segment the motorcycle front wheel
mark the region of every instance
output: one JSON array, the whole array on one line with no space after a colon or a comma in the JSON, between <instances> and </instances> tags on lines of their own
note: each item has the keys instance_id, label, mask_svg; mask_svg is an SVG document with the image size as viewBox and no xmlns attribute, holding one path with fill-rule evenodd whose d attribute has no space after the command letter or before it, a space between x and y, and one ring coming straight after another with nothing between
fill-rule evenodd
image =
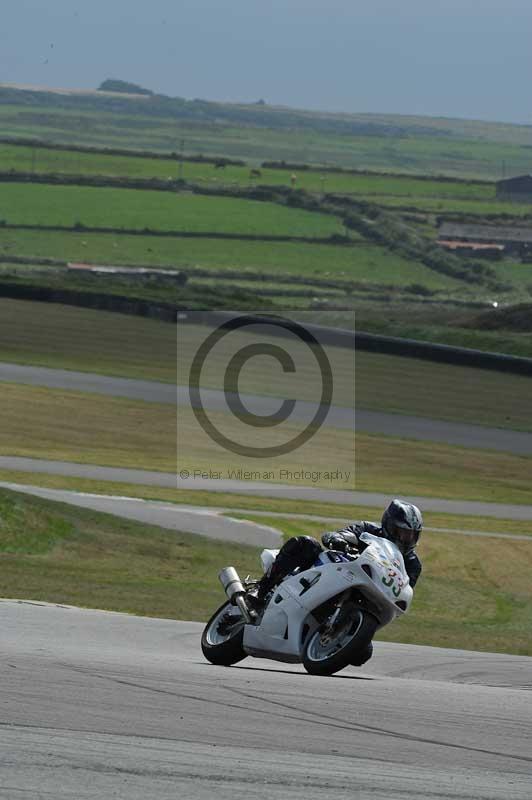
<instances>
[{"instance_id":1,"label":"motorcycle front wheel","mask_svg":"<svg viewBox=\"0 0 532 800\"><path fill-rule=\"evenodd\" d=\"M242 643L244 627L244 621L238 609L227 600L214 614L206 625L201 638L201 648L206 659L216 665L229 666L243 660L246 656Z\"/></svg>"},{"instance_id":2,"label":"motorcycle front wheel","mask_svg":"<svg viewBox=\"0 0 532 800\"><path fill-rule=\"evenodd\" d=\"M327 621L313 634L305 644L302 661L305 668L310 674L327 676L336 673L356 660L359 653L369 646L378 625L377 620L371 615L361 609L356 609L350 618L330 630L327 626Z\"/></svg>"}]
</instances>

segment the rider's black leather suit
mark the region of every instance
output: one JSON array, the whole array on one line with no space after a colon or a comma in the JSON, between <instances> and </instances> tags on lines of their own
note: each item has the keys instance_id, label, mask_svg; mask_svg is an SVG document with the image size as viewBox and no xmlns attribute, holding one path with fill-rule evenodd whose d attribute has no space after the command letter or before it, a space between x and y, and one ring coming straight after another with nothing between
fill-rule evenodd
<instances>
[{"instance_id":1,"label":"rider's black leather suit","mask_svg":"<svg viewBox=\"0 0 532 800\"><path fill-rule=\"evenodd\" d=\"M343 539L347 544L360 548L358 536L363 532L367 532L376 536L385 537L384 531L379 525L365 521L359 521L346 526L337 532L325 533L322 537L322 541L324 546L329 549L342 549L340 545ZM415 551L412 550L403 555L406 571L409 577L411 587L414 588L422 570L422 565L420 560Z\"/></svg>"},{"instance_id":2,"label":"rider's black leather suit","mask_svg":"<svg viewBox=\"0 0 532 800\"><path fill-rule=\"evenodd\" d=\"M317 540L309 536L292 537L281 548L269 573L262 578L259 584L259 596L263 596L281 581L284 577L292 572L297 568L304 570L312 567L317 557L322 551L322 547ZM358 538L361 533L367 532L377 536L385 536L381 527L373 523L365 521L359 521L346 526L338 531L325 533L322 537L323 546L328 549L345 550L347 544L360 548L363 544ZM410 585L414 588L422 569L422 565L415 551L411 551L403 556L406 570L410 580Z\"/></svg>"}]
</instances>

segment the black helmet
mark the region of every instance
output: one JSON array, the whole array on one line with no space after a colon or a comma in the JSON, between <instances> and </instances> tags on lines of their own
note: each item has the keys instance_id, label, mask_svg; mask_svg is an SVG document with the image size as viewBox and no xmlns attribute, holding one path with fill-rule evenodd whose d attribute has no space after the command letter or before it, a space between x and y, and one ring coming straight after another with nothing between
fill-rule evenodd
<instances>
[{"instance_id":1,"label":"black helmet","mask_svg":"<svg viewBox=\"0 0 532 800\"><path fill-rule=\"evenodd\" d=\"M396 499L394 499L386 509L382 517L382 527L385 537L394 542L404 555L414 549L417 544L423 525L423 520L420 510L413 504Z\"/></svg>"}]
</instances>

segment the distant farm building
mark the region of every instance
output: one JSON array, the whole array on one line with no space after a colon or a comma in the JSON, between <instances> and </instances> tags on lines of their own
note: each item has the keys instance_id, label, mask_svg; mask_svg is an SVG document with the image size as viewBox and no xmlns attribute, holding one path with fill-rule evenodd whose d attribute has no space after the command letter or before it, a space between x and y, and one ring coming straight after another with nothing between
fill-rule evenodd
<instances>
[{"instance_id":1,"label":"distant farm building","mask_svg":"<svg viewBox=\"0 0 532 800\"><path fill-rule=\"evenodd\" d=\"M440 246L447 250L460 253L473 254L489 257L496 257L499 253L503 253L505 249L504 245L501 245L493 243L485 243L467 242L452 240L445 240L441 239L437 242Z\"/></svg>"},{"instance_id":2,"label":"distant farm building","mask_svg":"<svg viewBox=\"0 0 532 800\"><path fill-rule=\"evenodd\" d=\"M459 252L474 253L478 255L495 255L503 252L516 254L520 256L526 256L532 253L532 228L505 226L479 225L473 225L454 223L444 223L438 230L438 244L446 249Z\"/></svg>"},{"instance_id":3,"label":"distant farm building","mask_svg":"<svg viewBox=\"0 0 532 800\"><path fill-rule=\"evenodd\" d=\"M525 203L532 202L532 175L528 174L527 175L519 176L503 180L497 182L496 187L496 197L501 200L506 200Z\"/></svg>"}]
</instances>

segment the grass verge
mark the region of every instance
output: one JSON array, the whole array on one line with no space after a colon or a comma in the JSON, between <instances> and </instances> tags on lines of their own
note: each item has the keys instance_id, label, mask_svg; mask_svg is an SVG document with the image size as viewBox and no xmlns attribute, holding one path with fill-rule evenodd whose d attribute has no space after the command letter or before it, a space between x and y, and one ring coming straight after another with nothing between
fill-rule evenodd
<instances>
[{"instance_id":1,"label":"grass verge","mask_svg":"<svg viewBox=\"0 0 532 800\"><path fill-rule=\"evenodd\" d=\"M530 399L532 395L532 377L506 374L491 370L438 363L411 358L356 351L356 407L382 411L502 428L532 430L532 421L530 413ZM400 418L398 418L398 435L400 431Z\"/></svg>"},{"instance_id":2,"label":"grass verge","mask_svg":"<svg viewBox=\"0 0 532 800\"><path fill-rule=\"evenodd\" d=\"M242 570L257 571L259 550L249 547L225 544L184 533L167 532L157 527L136 523L105 514L88 511L0 489L0 560L2 567L2 594L6 596L91 607L151 616L181 619L206 619L223 600L223 594L216 578L219 568L235 560Z\"/></svg>"},{"instance_id":3,"label":"grass verge","mask_svg":"<svg viewBox=\"0 0 532 800\"><path fill-rule=\"evenodd\" d=\"M356 485L357 490L376 491L397 495L411 495L503 503L529 504L532 500L530 485L532 477L532 459L490 451L470 449L438 443L358 434L357 438Z\"/></svg>"},{"instance_id":4,"label":"grass verge","mask_svg":"<svg viewBox=\"0 0 532 800\"><path fill-rule=\"evenodd\" d=\"M75 461L82 463L107 464L175 472L175 409L171 406L126 400L119 398L3 383L1 387L0 406L3 422L0 432L0 451L5 454Z\"/></svg>"},{"instance_id":5,"label":"grass verge","mask_svg":"<svg viewBox=\"0 0 532 800\"><path fill-rule=\"evenodd\" d=\"M258 471L251 479L336 488L376 491L385 493L495 502L530 504L531 500L532 459L498 452L470 449L430 442L362 434L356 434L356 460L353 436L346 430L324 427L304 445L282 458L261 459L243 458L215 443L200 427L190 409L180 408L176 449L176 412L173 406L82 393L3 383L0 407L3 423L0 433L0 454L173 472L177 469L220 471L220 478L239 478L238 469ZM277 440L269 433L267 438L252 439L248 425L220 412L209 412L209 417L219 429L240 441L259 446L274 444ZM299 471L303 468L312 471L343 470L343 479L329 480L326 476L298 478L281 474L280 470ZM289 439L301 429L285 424L278 435ZM357 479L353 487L354 466Z\"/></svg>"},{"instance_id":6,"label":"grass verge","mask_svg":"<svg viewBox=\"0 0 532 800\"><path fill-rule=\"evenodd\" d=\"M57 304L12 300L0 298L0 360L55 368L77 370L124 377L161 381L172 383L176 378L176 328L164 322L105 311L98 311Z\"/></svg>"}]
</instances>

